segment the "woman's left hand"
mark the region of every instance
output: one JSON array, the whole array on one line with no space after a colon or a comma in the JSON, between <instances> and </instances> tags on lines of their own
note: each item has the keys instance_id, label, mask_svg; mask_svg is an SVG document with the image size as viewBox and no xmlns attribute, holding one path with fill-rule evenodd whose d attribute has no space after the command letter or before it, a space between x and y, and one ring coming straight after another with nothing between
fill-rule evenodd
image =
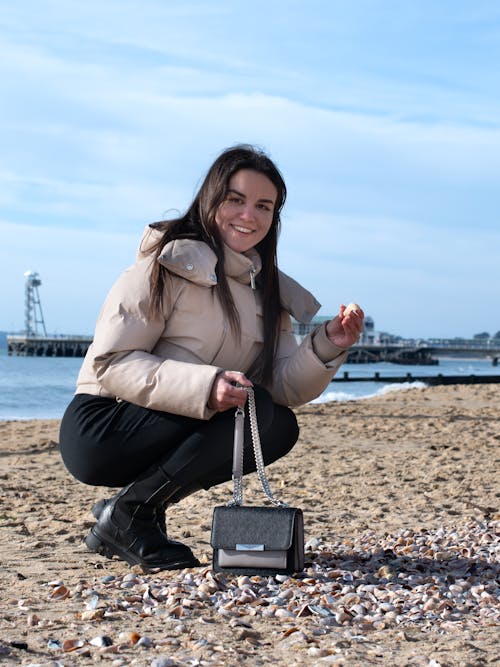
<instances>
[{"instance_id":1,"label":"woman's left hand","mask_svg":"<svg viewBox=\"0 0 500 667\"><path fill-rule=\"evenodd\" d=\"M346 308L342 303L339 311L339 315L329 321L326 326L326 332L330 341L337 346L346 348L351 346L358 341L363 331L364 313L362 309L351 310L347 315L343 315Z\"/></svg>"}]
</instances>

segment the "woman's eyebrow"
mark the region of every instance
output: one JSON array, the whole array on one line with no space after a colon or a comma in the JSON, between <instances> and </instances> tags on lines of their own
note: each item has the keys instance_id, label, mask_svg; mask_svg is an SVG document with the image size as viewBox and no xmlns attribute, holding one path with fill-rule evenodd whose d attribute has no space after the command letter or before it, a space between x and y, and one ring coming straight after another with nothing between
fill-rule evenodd
<instances>
[{"instance_id":1,"label":"woman's eyebrow","mask_svg":"<svg viewBox=\"0 0 500 667\"><path fill-rule=\"evenodd\" d=\"M235 194L245 199L246 199L246 195L233 188L229 188L228 190L228 194L231 193ZM268 203L274 206L275 205L275 201L271 199L263 198L261 198L257 201L264 203Z\"/></svg>"}]
</instances>

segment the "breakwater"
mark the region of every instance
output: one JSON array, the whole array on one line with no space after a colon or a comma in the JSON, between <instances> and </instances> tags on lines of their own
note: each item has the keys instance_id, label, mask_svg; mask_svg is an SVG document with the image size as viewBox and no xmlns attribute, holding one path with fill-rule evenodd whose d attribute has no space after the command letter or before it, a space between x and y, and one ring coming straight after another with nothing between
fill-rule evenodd
<instances>
[{"instance_id":1,"label":"breakwater","mask_svg":"<svg viewBox=\"0 0 500 667\"><path fill-rule=\"evenodd\" d=\"M415 375L411 373L407 373L403 375L393 376L382 375L376 371L374 375L362 377L350 375L348 371L343 374L333 378L332 383L343 382L366 382L390 384L394 383L417 382L422 382L426 384L435 386L440 385L467 384L481 384L500 383L500 375L445 375L441 374L431 375Z\"/></svg>"}]
</instances>

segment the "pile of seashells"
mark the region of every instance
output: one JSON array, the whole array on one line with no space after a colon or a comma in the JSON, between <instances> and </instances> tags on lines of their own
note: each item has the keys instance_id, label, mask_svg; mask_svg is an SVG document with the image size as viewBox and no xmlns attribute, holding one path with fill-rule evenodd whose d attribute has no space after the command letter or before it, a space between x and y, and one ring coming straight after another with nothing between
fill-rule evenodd
<instances>
[{"instance_id":1,"label":"pile of seashells","mask_svg":"<svg viewBox=\"0 0 500 667\"><path fill-rule=\"evenodd\" d=\"M208 656L202 664L186 653L186 643L178 639L191 619L213 624L219 619L227 626L236 628L251 645L254 632L247 619L279 619L283 634L299 642L306 637L316 637L318 641L307 641L308 656L321 655L321 637L338 630L349 630L353 636L395 627L430 629L440 632L498 624L500 620L500 521L471 521L458 527L423 531L402 530L396 534L382 537L374 532L367 532L351 540L328 543L313 538L306 546L306 566L304 571L295 577L232 576L213 572L209 565L201 569L176 572L139 573L130 571L122 576L107 575L91 586L82 582L70 590L62 581L48 582L49 600L65 604L69 601L80 606L79 619L86 622L104 621L126 614L160 618L169 623L169 639L156 640L135 633L121 632L115 637L101 635L84 639L51 639L48 646L55 656L86 651L115 652L113 665L130 664L128 659L121 662L120 653L131 646L160 650L162 643L168 642L169 658L151 656L149 664L153 667L173 665L218 664L217 647L213 647L213 663ZM32 613L28 623L35 627L40 620Z\"/></svg>"}]
</instances>

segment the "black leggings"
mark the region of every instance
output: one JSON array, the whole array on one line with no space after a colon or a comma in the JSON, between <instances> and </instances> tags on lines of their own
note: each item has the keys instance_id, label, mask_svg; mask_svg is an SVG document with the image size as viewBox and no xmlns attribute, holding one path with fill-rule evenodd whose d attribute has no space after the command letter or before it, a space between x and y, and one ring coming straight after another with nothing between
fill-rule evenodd
<instances>
[{"instance_id":1,"label":"black leggings","mask_svg":"<svg viewBox=\"0 0 500 667\"><path fill-rule=\"evenodd\" d=\"M126 402L85 394L77 394L66 410L61 423L60 436L60 450L65 466L76 479L89 485L119 487L129 484L148 468L160 462L164 470L182 486L186 487L196 484L206 489L231 479L232 473L234 422L234 410L219 413L209 420L201 420L145 408ZM274 404L268 392L256 385L255 394L258 421L264 460L267 465L287 454L297 441L299 431L294 413L288 408ZM255 471L249 426L249 418L245 418L244 474Z\"/></svg>"}]
</instances>

